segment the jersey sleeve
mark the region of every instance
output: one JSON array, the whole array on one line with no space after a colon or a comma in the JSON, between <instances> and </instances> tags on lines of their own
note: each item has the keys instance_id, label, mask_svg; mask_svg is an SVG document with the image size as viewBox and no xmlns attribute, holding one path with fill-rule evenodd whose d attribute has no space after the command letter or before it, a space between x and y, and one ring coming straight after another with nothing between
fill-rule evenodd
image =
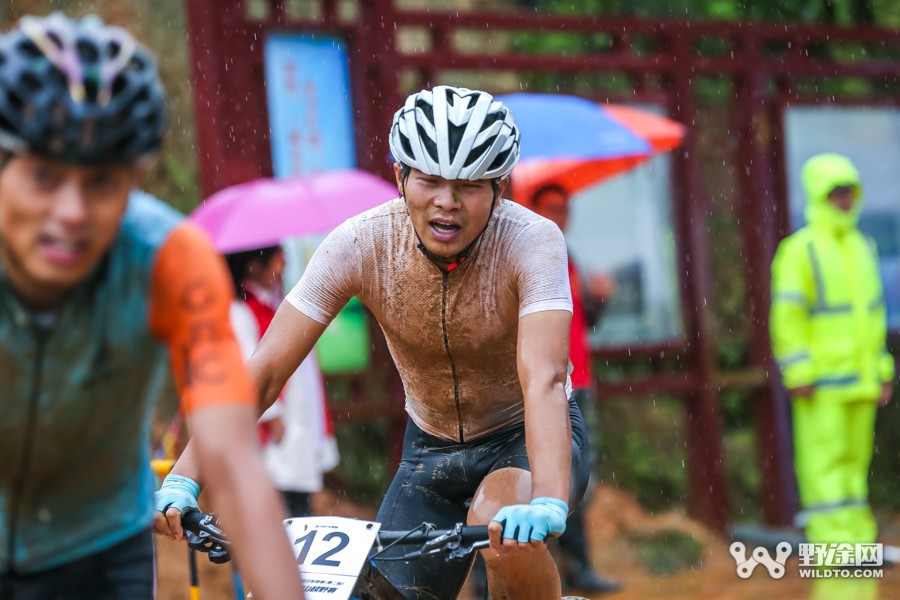
<instances>
[{"instance_id":1,"label":"jersey sleeve","mask_svg":"<svg viewBox=\"0 0 900 600\"><path fill-rule=\"evenodd\" d=\"M511 248L511 257L517 277L519 298L519 318L535 312L556 310L573 311L571 291L568 270L568 254L563 234L555 224L546 220L541 220L530 225L520 233Z\"/></svg>"},{"instance_id":2,"label":"jersey sleeve","mask_svg":"<svg viewBox=\"0 0 900 600\"><path fill-rule=\"evenodd\" d=\"M353 297L359 294L361 282L361 256L357 246L352 221L348 221L330 233L317 249L300 279L285 299L298 310L319 323L327 325L347 303Z\"/></svg>"},{"instance_id":3,"label":"jersey sleeve","mask_svg":"<svg viewBox=\"0 0 900 600\"><path fill-rule=\"evenodd\" d=\"M229 320L230 307L233 299L233 288L224 263L201 231L188 224L183 224L175 229L159 250L152 275L149 320L151 332L168 345L175 382L186 414L212 405L233 404L255 405L256 399L249 375L244 366L240 349Z\"/></svg>"}]
</instances>

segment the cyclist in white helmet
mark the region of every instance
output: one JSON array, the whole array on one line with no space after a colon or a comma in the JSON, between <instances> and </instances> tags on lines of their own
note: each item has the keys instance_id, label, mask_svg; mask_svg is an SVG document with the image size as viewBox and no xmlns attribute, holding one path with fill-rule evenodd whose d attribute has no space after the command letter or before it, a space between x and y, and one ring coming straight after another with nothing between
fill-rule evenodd
<instances>
[{"instance_id":1,"label":"cyclist in white helmet","mask_svg":"<svg viewBox=\"0 0 900 600\"><path fill-rule=\"evenodd\" d=\"M559 599L560 579L544 540L564 532L567 513L581 498L588 479L587 444L583 423L568 382L568 334L572 308L564 238L555 224L502 197L519 154L519 132L508 109L486 92L440 86L411 95L394 117L389 143L400 197L345 222L322 243L300 281L282 305L249 365L265 407L270 404L338 311L355 295L369 308L381 326L404 384L409 419L401 464L377 516L385 529L408 529L426 521L445 528L465 518L471 524L490 524L493 546L484 552L493 599ZM379 561L378 567L408 599L456 598L471 567L471 560L422 559L408 563ZM195 477L189 450L173 471L182 477ZM178 533L162 518L157 519L158 532Z\"/></svg>"}]
</instances>

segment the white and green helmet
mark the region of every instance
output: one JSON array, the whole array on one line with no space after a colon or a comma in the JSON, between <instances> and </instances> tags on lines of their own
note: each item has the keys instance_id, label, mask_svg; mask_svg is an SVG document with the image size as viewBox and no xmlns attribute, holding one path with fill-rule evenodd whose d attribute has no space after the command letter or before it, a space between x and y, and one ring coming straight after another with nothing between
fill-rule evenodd
<instances>
[{"instance_id":1,"label":"white and green helmet","mask_svg":"<svg viewBox=\"0 0 900 600\"><path fill-rule=\"evenodd\" d=\"M469 180L500 179L510 174L519 159L520 134L509 109L486 92L448 86L438 86L430 90L423 90L408 97L404 105L394 116L389 142L392 155L399 162L428 174L450 180L461 179Z\"/></svg>"}]
</instances>

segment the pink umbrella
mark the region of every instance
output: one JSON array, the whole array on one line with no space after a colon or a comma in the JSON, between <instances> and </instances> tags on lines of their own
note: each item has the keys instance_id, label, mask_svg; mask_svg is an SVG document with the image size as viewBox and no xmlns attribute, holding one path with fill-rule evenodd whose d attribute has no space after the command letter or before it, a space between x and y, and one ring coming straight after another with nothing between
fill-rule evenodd
<instances>
[{"instance_id":1,"label":"pink umbrella","mask_svg":"<svg viewBox=\"0 0 900 600\"><path fill-rule=\"evenodd\" d=\"M374 175L357 169L324 172L314 175L281 180L271 179L260 179L232 186L213 194L188 217L209 234L217 250L223 253L238 252L278 244L286 238L312 234L327 233L349 218L398 196L395 186Z\"/></svg>"}]
</instances>

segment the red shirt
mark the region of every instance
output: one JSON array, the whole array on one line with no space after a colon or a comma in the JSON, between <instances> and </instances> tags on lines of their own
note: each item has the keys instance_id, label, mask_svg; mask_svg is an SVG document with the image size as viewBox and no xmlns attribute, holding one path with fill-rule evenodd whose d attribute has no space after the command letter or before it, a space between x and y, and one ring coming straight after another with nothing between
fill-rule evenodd
<instances>
[{"instance_id":1,"label":"red shirt","mask_svg":"<svg viewBox=\"0 0 900 600\"><path fill-rule=\"evenodd\" d=\"M570 360L573 366L571 377L573 389L581 389L593 387L593 380L588 331L584 312L581 281L574 263L569 259L568 269L573 305L573 312L570 333Z\"/></svg>"}]
</instances>

